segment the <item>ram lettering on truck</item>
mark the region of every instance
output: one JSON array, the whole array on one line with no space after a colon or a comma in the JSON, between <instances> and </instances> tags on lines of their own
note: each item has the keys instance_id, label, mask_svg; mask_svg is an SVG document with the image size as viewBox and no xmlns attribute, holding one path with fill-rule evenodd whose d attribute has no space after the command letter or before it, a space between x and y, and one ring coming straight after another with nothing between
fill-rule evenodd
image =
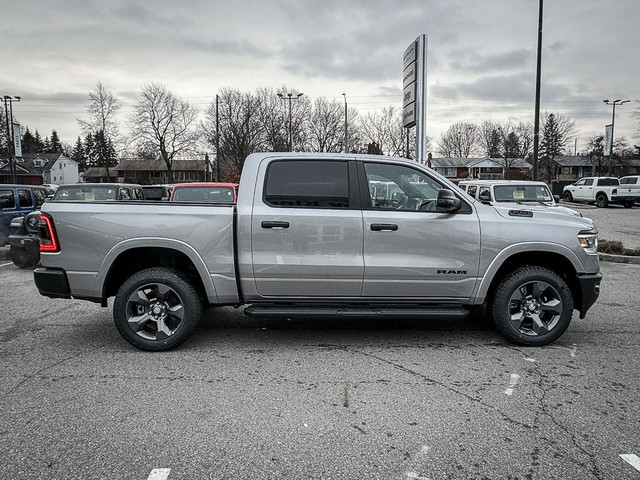
<instances>
[{"instance_id":1,"label":"ram lettering on truck","mask_svg":"<svg viewBox=\"0 0 640 480\"><path fill-rule=\"evenodd\" d=\"M288 153L251 154L244 163L236 204L161 202L46 202L40 220L42 267L33 273L40 294L56 298L80 298L107 305L107 298L114 297L113 314L116 327L128 342L144 350L165 350L185 341L198 322L204 306L221 305L245 306L245 314L269 318L303 316L457 318L484 306L504 337L521 345L542 345L556 340L568 327L575 309L582 319L598 297L601 278L597 250L597 233L591 219L536 210L525 216L511 216L509 207L482 204L424 165L409 160L367 155Z\"/></svg>"}]
</instances>

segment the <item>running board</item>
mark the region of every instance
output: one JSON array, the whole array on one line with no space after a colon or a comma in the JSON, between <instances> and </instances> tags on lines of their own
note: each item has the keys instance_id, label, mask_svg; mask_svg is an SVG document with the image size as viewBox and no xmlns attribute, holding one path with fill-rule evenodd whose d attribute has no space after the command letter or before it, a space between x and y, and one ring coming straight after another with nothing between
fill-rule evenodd
<instances>
[{"instance_id":1,"label":"running board","mask_svg":"<svg viewBox=\"0 0 640 480\"><path fill-rule=\"evenodd\" d=\"M341 317L360 318L364 317L373 318L418 319L461 318L470 313L468 309L460 305L421 305L417 306L397 305L351 305L333 306L329 304L253 304L245 308L244 313L250 317L273 318L294 318L298 317L311 318Z\"/></svg>"}]
</instances>

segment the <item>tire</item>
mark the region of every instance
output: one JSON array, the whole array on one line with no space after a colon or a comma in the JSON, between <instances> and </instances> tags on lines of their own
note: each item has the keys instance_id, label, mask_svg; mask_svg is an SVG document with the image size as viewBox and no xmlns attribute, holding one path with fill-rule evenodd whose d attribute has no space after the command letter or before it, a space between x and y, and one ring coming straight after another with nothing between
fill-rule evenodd
<instances>
[{"instance_id":1,"label":"tire","mask_svg":"<svg viewBox=\"0 0 640 480\"><path fill-rule=\"evenodd\" d=\"M556 273L546 268L535 266L525 266L517 269L502 280L495 291L490 310L497 330L505 337L514 343L527 346L536 346L545 345L552 342L562 335L569 326L573 311L573 298L567 283Z\"/></svg>"},{"instance_id":2,"label":"tire","mask_svg":"<svg viewBox=\"0 0 640 480\"><path fill-rule=\"evenodd\" d=\"M606 208L609 202L605 194L601 194L596 197L596 206L600 208Z\"/></svg>"},{"instance_id":3,"label":"tire","mask_svg":"<svg viewBox=\"0 0 640 480\"><path fill-rule=\"evenodd\" d=\"M568 192L564 192L563 197L564 201L568 202L572 202L573 200L573 198L571 192L567 191Z\"/></svg>"},{"instance_id":4,"label":"tire","mask_svg":"<svg viewBox=\"0 0 640 480\"><path fill-rule=\"evenodd\" d=\"M633 207L635 202L633 201L629 202L626 202L622 205L624 205L624 208L631 208Z\"/></svg>"},{"instance_id":5,"label":"tire","mask_svg":"<svg viewBox=\"0 0 640 480\"><path fill-rule=\"evenodd\" d=\"M202 305L195 287L177 271L167 268L151 268L139 272L128 278L118 290L113 307L113 316L116 327L125 340L136 347L148 351L160 351L175 348L187 339L198 323L202 314Z\"/></svg>"},{"instance_id":6,"label":"tire","mask_svg":"<svg viewBox=\"0 0 640 480\"><path fill-rule=\"evenodd\" d=\"M17 267L22 268L29 268L37 266L40 261L40 254L39 250L33 249L28 249L10 246L10 257L12 261Z\"/></svg>"}]
</instances>

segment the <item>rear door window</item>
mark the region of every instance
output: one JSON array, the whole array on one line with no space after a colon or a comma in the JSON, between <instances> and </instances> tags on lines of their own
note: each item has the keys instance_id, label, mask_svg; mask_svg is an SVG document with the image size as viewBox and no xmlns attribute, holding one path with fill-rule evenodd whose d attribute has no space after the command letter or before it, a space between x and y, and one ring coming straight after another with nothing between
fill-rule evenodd
<instances>
[{"instance_id":1,"label":"rear door window","mask_svg":"<svg viewBox=\"0 0 640 480\"><path fill-rule=\"evenodd\" d=\"M19 189L17 192L19 200L20 207L23 208L28 208L33 207L33 202L31 194L32 193L28 190Z\"/></svg>"},{"instance_id":2,"label":"rear door window","mask_svg":"<svg viewBox=\"0 0 640 480\"><path fill-rule=\"evenodd\" d=\"M350 207L349 179L349 170L347 161L319 161L288 160L272 162L268 168L265 183L264 200L268 205L276 207L343 209Z\"/></svg>"},{"instance_id":3,"label":"rear door window","mask_svg":"<svg viewBox=\"0 0 640 480\"><path fill-rule=\"evenodd\" d=\"M16 205L14 193L12 190L0 190L0 209L15 209Z\"/></svg>"}]
</instances>

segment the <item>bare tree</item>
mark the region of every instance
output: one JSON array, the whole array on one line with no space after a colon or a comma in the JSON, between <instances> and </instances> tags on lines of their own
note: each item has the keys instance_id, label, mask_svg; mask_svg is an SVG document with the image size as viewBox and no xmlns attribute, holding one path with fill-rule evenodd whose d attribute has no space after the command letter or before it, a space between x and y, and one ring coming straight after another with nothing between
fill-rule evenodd
<instances>
[{"instance_id":1,"label":"bare tree","mask_svg":"<svg viewBox=\"0 0 640 480\"><path fill-rule=\"evenodd\" d=\"M219 128L219 149L217 155L224 178L232 180L238 177L242 170L245 158L250 154L263 148L264 128L259 115L260 111L260 102L258 97L249 93L243 93L236 89L230 88L225 88L220 91L219 100L218 118ZM216 115L216 105L212 103L205 113L205 128L207 132L207 138L212 145L216 145L215 129Z\"/></svg>"},{"instance_id":2,"label":"bare tree","mask_svg":"<svg viewBox=\"0 0 640 480\"><path fill-rule=\"evenodd\" d=\"M131 128L134 142L142 142L148 146L152 145L166 164L169 183L174 181L172 165L175 157L194 150L198 140L198 133L196 128L197 108L167 90L164 86L157 84L151 84L143 87L133 113L130 117Z\"/></svg>"},{"instance_id":3,"label":"bare tree","mask_svg":"<svg viewBox=\"0 0 640 480\"><path fill-rule=\"evenodd\" d=\"M279 152L288 150L288 133L287 126L288 118L282 108L282 102L273 89L269 88L259 88L256 92L258 113L258 120L262 127L263 131L262 145L265 150Z\"/></svg>"},{"instance_id":4,"label":"bare tree","mask_svg":"<svg viewBox=\"0 0 640 480\"><path fill-rule=\"evenodd\" d=\"M321 97L315 100L312 111L307 123L308 135L308 150L319 152L339 152L343 149L344 141L344 110L342 105L337 101L329 102L325 98Z\"/></svg>"},{"instance_id":5,"label":"bare tree","mask_svg":"<svg viewBox=\"0 0 640 480\"><path fill-rule=\"evenodd\" d=\"M366 143L375 147L374 150L378 151L383 154L393 156L403 156L406 149L405 132L402 126L402 114L401 110L395 107L388 107L379 112L370 113L360 119L359 126L363 139Z\"/></svg>"},{"instance_id":6,"label":"bare tree","mask_svg":"<svg viewBox=\"0 0 640 480\"><path fill-rule=\"evenodd\" d=\"M98 82L93 91L89 94L90 102L85 108L89 116L88 120L77 119L78 123L82 130L84 135L91 133L94 134L99 131L104 132L105 137L113 143L117 143L119 139L119 127L116 116L120 108L117 100L111 91L107 90L101 82Z\"/></svg>"},{"instance_id":7,"label":"bare tree","mask_svg":"<svg viewBox=\"0 0 640 480\"><path fill-rule=\"evenodd\" d=\"M438 153L444 157L451 157L468 158L478 153L479 145L479 135L477 125L467 122L457 122L450 126L448 130L442 134L438 144Z\"/></svg>"}]
</instances>

